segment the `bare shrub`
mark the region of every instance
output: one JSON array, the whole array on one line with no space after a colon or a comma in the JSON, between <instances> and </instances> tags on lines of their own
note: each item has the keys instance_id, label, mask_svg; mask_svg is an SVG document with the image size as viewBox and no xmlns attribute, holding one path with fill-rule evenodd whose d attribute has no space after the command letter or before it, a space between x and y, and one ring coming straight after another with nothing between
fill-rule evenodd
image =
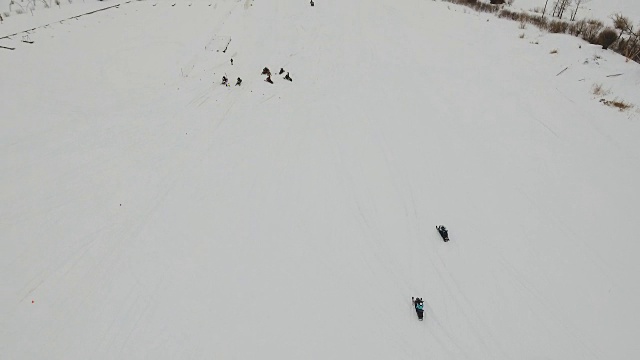
<instances>
[{"instance_id":1,"label":"bare shrub","mask_svg":"<svg viewBox=\"0 0 640 360\"><path fill-rule=\"evenodd\" d=\"M554 49L550 51L550 54L557 54L558 52L558 50L556 49Z\"/></svg>"},{"instance_id":2,"label":"bare shrub","mask_svg":"<svg viewBox=\"0 0 640 360\"><path fill-rule=\"evenodd\" d=\"M569 24L563 21L557 20L553 20L549 23L548 30L549 32L554 33L566 33L569 27Z\"/></svg>"},{"instance_id":3,"label":"bare shrub","mask_svg":"<svg viewBox=\"0 0 640 360\"><path fill-rule=\"evenodd\" d=\"M536 16L530 16L529 18L529 22L534 25L543 30L548 30L549 26L549 21L545 18L540 17Z\"/></svg>"},{"instance_id":4,"label":"bare shrub","mask_svg":"<svg viewBox=\"0 0 640 360\"><path fill-rule=\"evenodd\" d=\"M24 12L24 9L20 8L18 9L16 9L15 12L16 14L21 15L19 14L24 14L25 10Z\"/></svg>"},{"instance_id":5,"label":"bare shrub","mask_svg":"<svg viewBox=\"0 0 640 360\"><path fill-rule=\"evenodd\" d=\"M572 22L569 26L567 30L568 33L574 36L579 37L580 35L584 30L584 29L587 25L587 24L585 20L581 20L577 22Z\"/></svg>"},{"instance_id":6,"label":"bare shrub","mask_svg":"<svg viewBox=\"0 0 640 360\"><path fill-rule=\"evenodd\" d=\"M634 107L630 104L622 100L618 100L617 98L613 100L600 99L600 102L608 106L617 108L620 112L627 110Z\"/></svg>"},{"instance_id":7,"label":"bare shrub","mask_svg":"<svg viewBox=\"0 0 640 360\"><path fill-rule=\"evenodd\" d=\"M604 48L602 49L607 49L612 45L618 40L618 33L612 28L608 27L601 31L599 35L598 36L598 43Z\"/></svg>"},{"instance_id":8,"label":"bare shrub","mask_svg":"<svg viewBox=\"0 0 640 360\"><path fill-rule=\"evenodd\" d=\"M614 48L615 51L627 57L627 62L629 59L640 62L640 30L634 31L634 25L629 19L621 14L615 14L612 18L614 23L614 27L620 31L620 34Z\"/></svg>"},{"instance_id":9,"label":"bare shrub","mask_svg":"<svg viewBox=\"0 0 640 360\"><path fill-rule=\"evenodd\" d=\"M592 89L592 93L597 96L605 96L611 93L610 92L610 91L604 88L602 84L593 84Z\"/></svg>"},{"instance_id":10,"label":"bare shrub","mask_svg":"<svg viewBox=\"0 0 640 360\"><path fill-rule=\"evenodd\" d=\"M614 28L619 30L624 34L628 34L633 33L633 23L626 17L621 14L615 14L612 18L614 24Z\"/></svg>"},{"instance_id":11,"label":"bare shrub","mask_svg":"<svg viewBox=\"0 0 640 360\"><path fill-rule=\"evenodd\" d=\"M602 22L598 20L592 19L588 19L590 20L586 20L586 26L582 32L581 37L588 42L594 44L598 44L598 37L601 31L604 26Z\"/></svg>"},{"instance_id":12,"label":"bare shrub","mask_svg":"<svg viewBox=\"0 0 640 360\"><path fill-rule=\"evenodd\" d=\"M511 20L518 21L520 20L520 14L514 11L506 10L507 9L503 9L498 13L498 17L502 18L506 18Z\"/></svg>"},{"instance_id":13,"label":"bare shrub","mask_svg":"<svg viewBox=\"0 0 640 360\"><path fill-rule=\"evenodd\" d=\"M521 18L519 25L519 29L526 29L527 24L526 20L522 19Z\"/></svg>"},{"instance_id":14,"label":"bare shrub","mask_svg":"<svg viewBox=\"0 0 640 360\"><path fill-rule=\"evenodd\" d=\"M523 39L525 37L525 33L521 33L519 36L520 39Z\"/></svg>"}]
</instances>

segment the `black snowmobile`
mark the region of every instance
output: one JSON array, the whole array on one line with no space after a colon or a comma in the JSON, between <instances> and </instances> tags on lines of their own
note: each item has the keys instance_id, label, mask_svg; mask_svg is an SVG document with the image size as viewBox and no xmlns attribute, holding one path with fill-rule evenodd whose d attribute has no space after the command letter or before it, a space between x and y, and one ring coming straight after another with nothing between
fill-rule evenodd
<instances>
[{"instance_id":1,"label":"black snowmobile","mask_svg":"<svg viewBox=\"0 0 640 360\"><path fill-rule=\"evenodd\" d=\"M449 241L448 232L448 231L444 225L437 225L436 228L443 239L445 243Z\"/></svg>"},{"instance_id":2,"label":"black snowmobile","mask_svg":"<svg viewBox=\"0 0 640 360\"><path fill-rule=\"evenodd\" d=\"M423 301L421 298L416 298L412 297L412 301L417 315L419 320L422 321L423 321L424 306Z\"/></svg>"}]
</instances>

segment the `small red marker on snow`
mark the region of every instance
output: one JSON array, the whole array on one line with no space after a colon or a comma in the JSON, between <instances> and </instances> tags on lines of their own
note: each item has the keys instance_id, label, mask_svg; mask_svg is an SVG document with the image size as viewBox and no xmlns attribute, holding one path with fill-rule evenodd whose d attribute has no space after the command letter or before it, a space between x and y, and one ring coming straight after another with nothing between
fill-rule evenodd
<instances>
[{"instance_id":1,"label":"small red marker on snow","mask_svg":"<svg viewBox=\"0 0 640 360\"><path fill-rule=\"evenodd\" d=\"M32 300L32 305L34 302L34 300Z\"/></svg>"}]
</instances>

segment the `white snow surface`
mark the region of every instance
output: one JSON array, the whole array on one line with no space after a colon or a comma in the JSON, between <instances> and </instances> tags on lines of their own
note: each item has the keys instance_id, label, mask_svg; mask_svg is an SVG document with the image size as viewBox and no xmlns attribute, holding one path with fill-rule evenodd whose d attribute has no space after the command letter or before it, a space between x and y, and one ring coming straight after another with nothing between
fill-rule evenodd
<instances>
[{"instance_id":1,"label":"white snow surface","mask_svg":"<svg viewBox=\"0 0 640 360\"><path fill-rule=\"evenodd\" d=\"M0 40L0 62L0 359L640 359L639 327L640 279L639 251L640 117L637 106L624 112L603 105L590 89L598 83L611 92L603 98L640 105L640 66L568 35L551 35L447 3L416 0L317 0L315 7L298 0L174 1L136 1L88 16L34 30L28 35L33 44L21 42L22 34ZM293 83L274 73L272 86L259 74L264 66L290 71ZM412 295L425 298L425 320L419 323L411 304ZM449 226L451 242L444 243L434 229L439 223ZM244 79L241 87L218 85L224 75Z\"/></svg>"}]
</instances>

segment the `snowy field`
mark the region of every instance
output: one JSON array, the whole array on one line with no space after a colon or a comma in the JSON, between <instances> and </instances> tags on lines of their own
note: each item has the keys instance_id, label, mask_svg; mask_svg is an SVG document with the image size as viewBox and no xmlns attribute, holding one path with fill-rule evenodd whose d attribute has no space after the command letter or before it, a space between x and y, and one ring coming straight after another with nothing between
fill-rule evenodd
<instances>
[{"instance_id":1,"label":"snowy field","mask_svg":"<svg viewBox=\"0 0 640 360\"><path fill-rule=\"evenodd\" d=\"M60 24L50 15L35 15L24 28L13 15L0 26L0 37L52 22L49 26L1 40L0 65L0 359L640 359L640 314L639 215L640 197L640 65L567 35L552 35L447 3L417 0L317 0L314 8L305 0L233 0L181 1L136 1ZM66 8L69 16L119 3L86 1ZM411 304L412 295L425 298L425 320L419 323ZM635 106L622 112L602 104L599 99L623 100ZM444 244L433 227L441 223L449 226L451 241ZM271 85L259 74L266 65L275 73ZM281 66L292 75L292 83L276 73ZM609 94L594 96L592 86L601 85ZM223 74L230 78L230 88L219 84Z\"/></svg>"}]
</instances>

